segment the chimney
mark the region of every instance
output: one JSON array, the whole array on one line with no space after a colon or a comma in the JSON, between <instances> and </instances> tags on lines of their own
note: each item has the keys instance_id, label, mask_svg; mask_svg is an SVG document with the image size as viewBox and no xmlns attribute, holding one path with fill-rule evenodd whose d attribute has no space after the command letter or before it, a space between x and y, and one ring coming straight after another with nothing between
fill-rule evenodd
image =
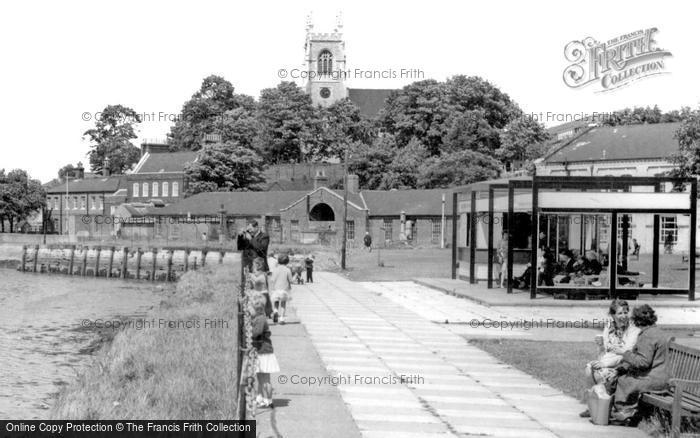
<instances>
[{"instance_id":1,"label":"chimney","mask_svg":"<svg viewBox=\"0 0 700 438\"><path fill-rule=\"evenodd\" d=\"M348 174L347 177L348 192L353 194L357 194L359 191L359 176L354 174Z\"/></svg>"},{"instance_id":2,"label":"chimney","mask_svg":"<svg viewBox=\"0 0 700 438\"><path fill-rule=\"evenodd\" d=\"M77 166L74 169L72 173L73 173L73 178L76 179L84 179L84 168L81 162L78 162Z\"/></svg>"},{"instance_id":3,"label":"chimney","mask_svg":"<svg viewBox=\"0 0 700 438\"><path fill-rule=\"evenodd\" d=\"M165 153L169 152L169 145L164 142L143 142L141 145L141 157L147 153Z\"/></svg>"},{"instance_id":4,"label":"chimney","mask_svg":"<svg viewBox=\"0 0 700 438\"><path fill-rule=\"evenodd\" d=\"M317 170L316 174L314 178L314 190L320 187L327 187L328 185L328 178L323 170Z\"/></svg>"},{"instance_id":5,"label":"chimney","mask_svg":"<svg viewBox=\"0 0 700 438\"><path fill-rule=\"evenodd\" d=\"M109 177L110 175L109 162L109 158L105 158L104 162L103 163L102 175L105 177Z\"/></svg>"}]
</instances>

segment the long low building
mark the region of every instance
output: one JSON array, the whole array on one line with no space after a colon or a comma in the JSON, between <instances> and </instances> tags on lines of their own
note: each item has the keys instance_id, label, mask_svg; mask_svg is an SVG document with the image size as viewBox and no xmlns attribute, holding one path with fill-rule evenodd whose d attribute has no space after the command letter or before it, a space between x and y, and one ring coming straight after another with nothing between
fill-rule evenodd
<instances>
[{"instance_id":1,"label":"long low building","mask_svg":"<svg viewBox=\"0 0 700 438\"><path fill-rule=\"evenodd\" d=\"M275 243L337 244L342 235L343 225L343 191L334 190L317 182L317 187L309 191L225 192L201 193L161 208L151 208L138 220L122 228L124 237L137 237L192 240L200 238L217 239L223 231L228 239L244 228L248 220L255 219L264 227ZM347 239L360 245L365 234L369 231L375 246L393 242L404 242L416 245L440 245L441 241L449 242L452 234L452 216L451 193L450 189L371 191L359 190L357 176L350 176L348 186Z\"/></svg>"}]
</instances>

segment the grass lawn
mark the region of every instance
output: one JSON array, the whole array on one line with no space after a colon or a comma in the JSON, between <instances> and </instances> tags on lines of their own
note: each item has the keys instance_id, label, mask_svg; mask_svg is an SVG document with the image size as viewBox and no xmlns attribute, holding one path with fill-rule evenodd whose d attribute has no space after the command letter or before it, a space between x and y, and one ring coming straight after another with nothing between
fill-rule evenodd
<instances>
[{"instance_id":1,"label":"grass lawn","mask_svg":"<svg viewBox=\"0 0 700 438\"><path fill-rule=\"evenodd\" d=\"M449 278L451 274L451 249L427 248L410 249L410 248L374 249L369 253L360 248L348 248L346 263L347 270L344 272L340 270L340 251L317 250L315 269L319 271L325 271L336 272L354 281L395 281L408 280L418 277L436 277Z\"/></svg>"},{"instance_id":2,"label":"grass lawn","mask_svg":"<svg viewBox=\"0 0 700 438\"><path fill-rule=\"evenodd\" d=\"M537 341L506 339L471 339L470 343L487 352L503 362L523 371L579 400L584 401L584 391L591 386L590 379L584 375L585 364L596 356L597 349L593 342L588 343L560 341ZM639 428L653 437L666 437L670 428L668 419L656 411L652 416L644 420L639 424ZM694 435L700 433L700 424L691 425L685 420L681 430ZM668 333L672 336L677 334Z\"/></svg>"},{"instance_id":3,"label":"grass lawn","mask_svg":"<svg viewBox=\"0 0 700 438\"><path fill-rule=\"evenodd\" d=\"M597 348L593 342L588 343L561 341L536 341L509 339L474 339L469 342L488 352L500 360L545 382L569 395L583 401L584 391L592 385L584 374L584 366L597 355Z\"/></svg>"}]
</instances>

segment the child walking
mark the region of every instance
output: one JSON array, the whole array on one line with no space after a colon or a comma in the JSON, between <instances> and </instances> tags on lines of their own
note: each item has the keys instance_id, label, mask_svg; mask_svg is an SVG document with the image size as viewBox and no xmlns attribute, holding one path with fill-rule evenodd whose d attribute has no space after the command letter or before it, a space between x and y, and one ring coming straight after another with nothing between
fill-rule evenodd
<instances>
[{"instance_id":1,"label":"child walking","mask_svg":"<svg viewBox=\"0 0 700 438\"><path fill-rule=\"evenodd\" d=\"M266 299L261 293L253 292L250 297L250 307L252 331L252 346L257 350L258 356L258 360L256 364L256 371L258 383L256 402L257 406L262 408L267 407L273 407L272 398L272 386L270 380L270 373L275 373L280 371L278 363L271 342L271 334L265 314L265 307Z\"/></svg>"},{"instance_id":2,"label":"child walking","mask_svg":"<svg viewBox=\"0 0 700 438\"><path fill-rule=\"evenodd\" d=\"M253 260L252 267L252 271L250 275L250 280L252 289L262 294L266 298L265 309L265 313L266 317L270 318L272 314L272 306L268 284L268 277L265 271L265 263L263 258L259 257Z\"/></svg>"},{"instance_id":3,"label":"child walking","mask_svg":"<svg viewBox=\"0 0 700 438\"><path fill-rule=\"evenodd\" d=\"M290 298L291 286L293 279L292 273L288 266L289 258L286 254L281 254L278 260L278 265L272 275L271 280L272 300L274 308L273 313L273 322L285 323L287 302Z\"/></svg>"}]
</instances>

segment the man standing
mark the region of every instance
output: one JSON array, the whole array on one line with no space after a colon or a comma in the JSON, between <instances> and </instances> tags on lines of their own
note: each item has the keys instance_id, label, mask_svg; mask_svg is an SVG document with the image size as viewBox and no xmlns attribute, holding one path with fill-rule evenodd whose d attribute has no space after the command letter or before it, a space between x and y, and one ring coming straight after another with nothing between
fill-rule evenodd
<instances>
[{"instance_id":1,"label":"man standing","mask_svg":"<svg viewBox=\"0 0 700 438\"><path fill-rule=\"evenodd\" d=\"M265 272L269 271L269 267L267 261L267 253L270 239L268 234L261 231L256 220L251 220L244 231L238 234L237 241L237 249L242 252L242 262L244 267L250 271L252 267L253 260L258 257L263 259Z\"/></svg>"},{"instance_id":2,"label":"man standing","mask_svg":"<svg viewBox=\"0 0 700 438\"><path fill-rule=\"evenodd\" d=\"M365 249L371 252L372 248L371 247L372 242L372 238L369 232L370 231L367 231L363 239Z\"/></svg>"}]
</instances>

